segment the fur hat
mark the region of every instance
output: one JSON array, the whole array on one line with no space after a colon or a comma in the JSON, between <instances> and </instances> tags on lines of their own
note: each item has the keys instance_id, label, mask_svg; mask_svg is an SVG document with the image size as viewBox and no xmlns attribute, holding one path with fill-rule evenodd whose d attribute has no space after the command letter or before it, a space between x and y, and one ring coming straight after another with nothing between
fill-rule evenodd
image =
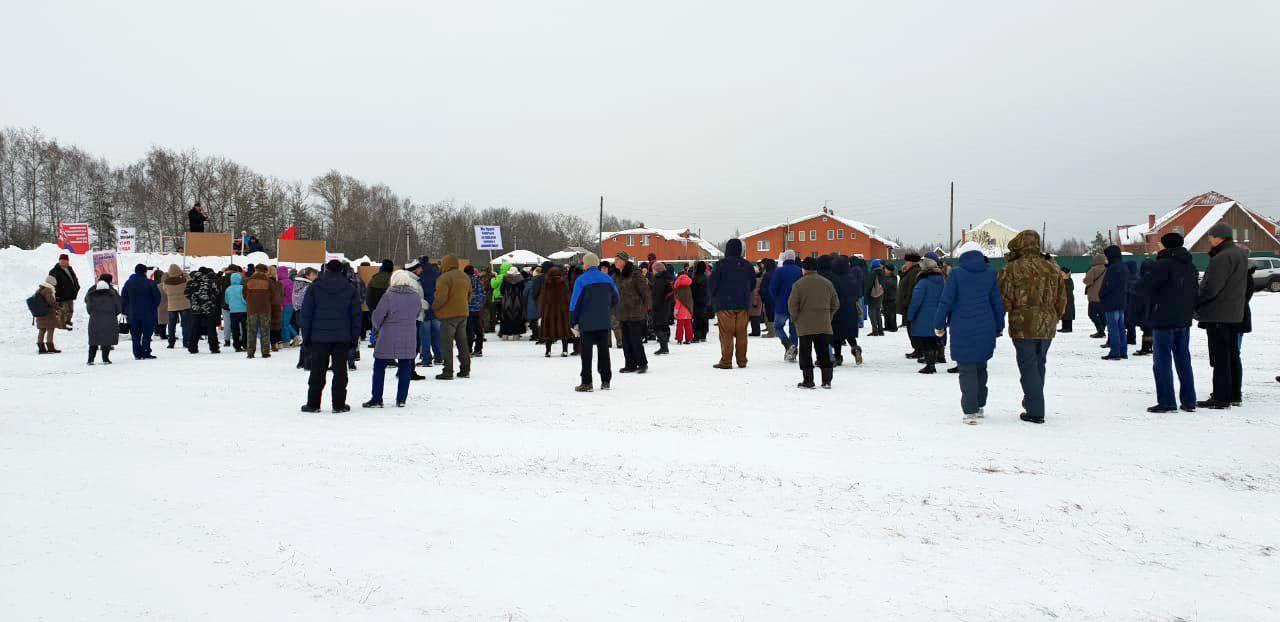
<instances>
[{"instance_id":1,"label":"fur hat","mask_svg":"<svg viewBox=\"0 0 1280 622\"><path fill-rule=\"evenodd\" d=\"M56 279L51 275L49 275L38 285L42 287L46 287L50 289L54 289L56 285Z\"/></svg>"},{"instance_id":2,"label":"fur hat","mask_svg":"<svg viewBox=\"0 0 1280 622\"><path fill-rule=\"evenodd\" d=\"M1184 246L1184 239L1182 235L1176 232L1171 232L1162 236L1160 239L1162 246L1167 249L1180 248Z\"/></svg>"},{"instance_id":3,"label":"fur hat","mask_svg":"<svg viewBox=\"0 0 1280 622\"><path fill-rule=\"evenodd\" d=\"M343 266L342 262L336 259L331 259L325 264L325 268L330 272L335 272L335 273L343 271Z\"/></svg>"},{"instance_id":4,"label":"fur hat","mask_svg":"<svg viewBox=\"0 0 1280 622\"><path fill-rule=\"evenodd\" d=\"M781 253L778 260L779 262L792 261L796 260L796 252L791 249L787 249Z\"/></svg>"},{"instance_id":5,"label":"fur hat","mask_svg":"<svg viewBox=\"0 0 1280 622\"><path fill-rule=\"evenodd\" d=\"M915 263L921 261L921 256L917 253L907 253L904 257L904 261Z\"/></svg>"},{"instance_id":6,"label":"fur hat","mask_svg":"<svg viewBox=\"0 0 1280 622\"><path fill-rule=\"evenodd\" d=\"M1209 228L1207 235L1211 237L1222 239L1229 239L1233 238L1233 231L1231 226L1224 221L1220 221Z\"/></svg>"}]
</instances>

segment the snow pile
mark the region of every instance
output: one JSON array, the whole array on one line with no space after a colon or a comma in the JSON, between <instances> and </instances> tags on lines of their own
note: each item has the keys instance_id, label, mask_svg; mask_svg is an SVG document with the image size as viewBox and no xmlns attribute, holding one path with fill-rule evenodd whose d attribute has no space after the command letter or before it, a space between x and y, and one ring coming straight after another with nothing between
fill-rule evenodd
<instances>
[{"instance_id":1,"label":"snow pile","mask_svg":"<svg viewBox=\"0 0 1280 622\"><path fill-rule=\"evenodd\" d=\"M1271 379L1280 369L1280 296L1258 293L1253 303L1256 332L1245 337L1245 408L1153 416L1149 359L1101 364L1099 341L1087 338L1084 295L1077 295L1077 332L1056 338L1049 355L1048 422L1039 427L1017 421L1020 396L1012 346L1002 338L990 368L992 395L981 426L961 425L955 376L922 376L904 358L906 333L863 339L866 365L838 368L832 391L797 391L798 370L782 360L778 342L752 338L745 370L715 371L718 343L674 346L670 356L652 357L648 375L615 375L613 391L576 395L578 359L546 358L534 343L489 340L469 380L414 382L408 408L300 415L306 380L291 349L267 360L158 348L159 361L135 362L123 348L112 367L84 366L84 329L57 333L64 355L36 356L21 303L4 306L0 358L0 493L0 608L6 620L421 620L1280 620L1280 386ZM4 253L6 286L24 291L51 266L57 249ZM1202 331L1195 330L1192 349L1202 397L1210 385ZM370 350L350 381L353 404L368 398Z\"/></svg>"}]
</instances>

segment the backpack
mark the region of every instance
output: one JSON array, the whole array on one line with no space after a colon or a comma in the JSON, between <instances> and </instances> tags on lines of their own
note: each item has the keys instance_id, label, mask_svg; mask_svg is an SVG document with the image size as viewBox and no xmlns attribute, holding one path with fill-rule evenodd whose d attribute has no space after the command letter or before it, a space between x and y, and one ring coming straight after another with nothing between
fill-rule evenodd
<instances>
[{"instance_id":1,"label":"backpack","mask_svg":"<svg viewBox=\"0 0 1280 622\"><path fill-rule=\"evenodd\" d=\"M47 302L40 292L36 292L26 300L29 310L34 318L44 317L50 314L54 310Z\"/></svg>"},{"instance_id":2,"label":"backpack","mask_svg":"<svg viewBox=\"0 0 1280 622\"><path fill-rule=\"evenodd\" d=\"M870 292L870 298L881 298L885 292L883 285L878 277L873 277L873 285Z\"/></svg>"}]
</instances>

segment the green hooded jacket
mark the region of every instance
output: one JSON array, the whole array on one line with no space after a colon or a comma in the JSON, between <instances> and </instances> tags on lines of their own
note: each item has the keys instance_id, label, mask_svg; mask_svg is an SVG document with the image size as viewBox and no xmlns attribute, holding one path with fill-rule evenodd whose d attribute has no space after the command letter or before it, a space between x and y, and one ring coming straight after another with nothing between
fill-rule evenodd
<instances>
[{"instance_id":1,"label":"green hooded jacket","mask_svg":"<svg viewBox=\"0 0 1280 622\"><path fill-rule=\"evenodd\" d=\"M501 288L505 275L513 267L508 263L504 263L499 266L495 276L490 283L492 293L491 300L495 302L502 299Z\"/></svg>"}]
</instances>

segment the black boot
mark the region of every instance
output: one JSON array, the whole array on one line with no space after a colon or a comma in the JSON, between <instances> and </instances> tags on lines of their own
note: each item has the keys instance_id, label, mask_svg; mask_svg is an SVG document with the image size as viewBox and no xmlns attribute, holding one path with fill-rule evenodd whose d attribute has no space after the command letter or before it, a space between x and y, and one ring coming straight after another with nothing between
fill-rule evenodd
<instances>
[{"instance_id":1,"label":"black boot","mask_svg":"<svg viewBox=\"0 0 1280 622\"><path fill-rule=\"evenodd\" d=\"M108 365L113 364L109 357L112 347L104 347L101 349L102 359L102 363Z\"/></svg>"},{"instance_id":2,"label":"black boot","mask_svg":"<svg viewBox=\"0 0 1280 622\"><path fill-rule=\"evenodd\" d=\"M94 365L98 347L93 345L89 346L87 365Z\"/></svg>"},{"instance_id":3,"label":"black boot","mask_svg":"<svg viewBox=\"0 0 1280 622\"><path fill-rule=\"evenodd\" d=\"M825 389L830 389L833 377L833 369L830 367L823 367L821 370L821 386Z\"/></svg>"},{"instance_id":4,"label":"black boot","mask_svg":"<svg viewBox=\"0 0 1280 622\"><path fill-rule=\"evenodd\" d=\"M38 350L38 354L47 354L48 352L46 348L44 343L40 342L37 343Z\"/></svg>"}]
</instances>

